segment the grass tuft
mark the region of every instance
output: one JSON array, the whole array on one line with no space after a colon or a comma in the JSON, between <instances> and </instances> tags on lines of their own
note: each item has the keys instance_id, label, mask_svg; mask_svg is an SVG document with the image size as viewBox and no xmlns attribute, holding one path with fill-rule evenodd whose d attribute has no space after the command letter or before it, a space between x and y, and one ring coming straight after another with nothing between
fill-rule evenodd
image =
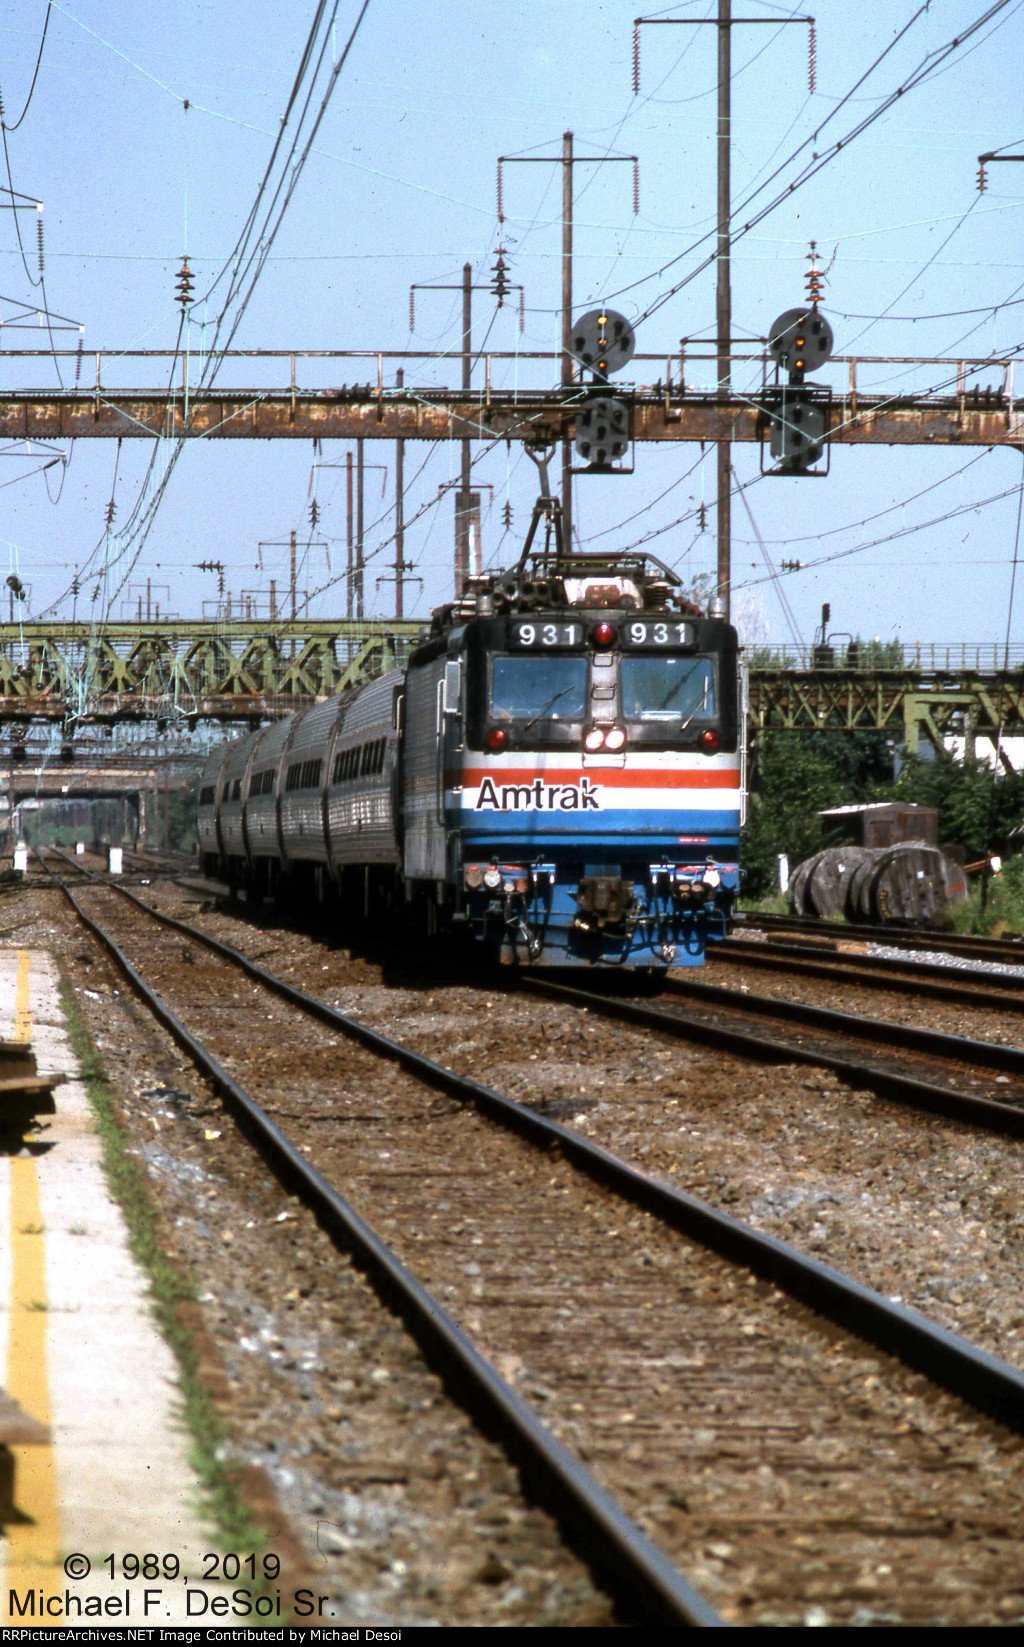
<instances>
[{"instance_id":1,"label":"grass tuft","mask_svg":"<svg viewBox=\"0 0 1024 1647\"><path fill-rule=\"evenodd\" d=\"M69 1037L96 1118L108 1188L125 1217L132 1253L147 1277L154 1316L177 1361L183 1418L190 1441L190 1459L202 1489L204 1511L228 1548L262 1549L267 1538L254 1521L222 1459L231 1443L200 1372L199 1356L179 1313L183 1305L195 1303L196 1292L178 1265L170 1260L160 1244L156 1215L143 1172L127 1150L125 1137L115 1117L113 1097L102 1062L77 1007L72 988L64 981L61 986L61 1000Z\"/></svg>"}]
</instances>

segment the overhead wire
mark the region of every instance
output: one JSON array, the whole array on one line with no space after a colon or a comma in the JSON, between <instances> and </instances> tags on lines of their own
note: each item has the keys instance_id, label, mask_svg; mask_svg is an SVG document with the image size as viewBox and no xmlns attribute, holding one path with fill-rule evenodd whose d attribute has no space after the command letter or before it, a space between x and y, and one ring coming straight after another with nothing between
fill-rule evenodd
<instances>
[{"instance_id":1,"label":"overhead wire","mask_svg":"<svg viewBox=\"0 0 1024 1647\"><path fill-rule=\"evenodd\" d=\"M327 7L327 0L319 0L313 23L308 33L287 106L268 163L234 249L202 299L190 305L190 311L207 299L228 270L232 270L227 292L213 325L213 337L204 350L204 361L197 388L208 389L213 382L245 312L305 166L314 139L371 1L363 0L342 52L331 68L303 150L298 153L301 136L341 0L334 0L329 22L317 51L317 38ZM184 430L177 438L153 493L143 505L156 456L155 450L131 517L118 536L119 544L113 564L121 562L131 549L133 553L110 600L116 600L137 564L172 475L189 436ZM316 62L297 125L253 248L250 244L291 113L300 98L303 81L315 56ZM175 355L176 362L186 316L184 304Z\"/></svg>"},{"instance_id":2,"label":"overhead wire","mask_svg":"<svg viewBox=\"0 0 1024 1647\"><path fill-rule=\"evenodd\" d=\"M926 55L897 89L888 95L822 154L815 151L794 180L731 234L733 243L739 241L880 119L896 102L937 73L942 64L1009 4L1016 12L1024 0L998 0L947 44ZM747 194L730 214L730 223L741 217L776 178L780 176L822 132L927 10L926 0L818 126L763 182ZM663 275L672 267L685 260L715 235L711 230L653 272L608 295L617 298ZM648 318L716 261L715 250L678 282L650 302L635 324Z\"/></svg>"},{"instance_id":3,"label":"overhead wire","mask_svg":"<svg viewBox=\"0 0 1024 1647\"><path fill-rule=\"evenodd\" d=\"M18 120L12 123L3 122L4 131L13 132L19 128L27 113L32 100L42 60L52 8L52 0L48 0L47 8L35 65L29 89L24 106Z\"/></svg>"},{"instance_id":4,"label":"overhead wire","mask_svg":"<svg viewBox=\"0 0 1024 1647\"><path fill-rule=\"evenodd\" d=\"M984 498L965 503L931 520L917 523L900 529L864 544L856 545L804 563L800 568L800 573L862 553L866 550L910 536L919 531L944 524L965 514L971 513L1018 494L1020 486L1015 485ZM766 577L745 580L734 587L745 588L767 581Z\"/></svg>"}]
</instances>

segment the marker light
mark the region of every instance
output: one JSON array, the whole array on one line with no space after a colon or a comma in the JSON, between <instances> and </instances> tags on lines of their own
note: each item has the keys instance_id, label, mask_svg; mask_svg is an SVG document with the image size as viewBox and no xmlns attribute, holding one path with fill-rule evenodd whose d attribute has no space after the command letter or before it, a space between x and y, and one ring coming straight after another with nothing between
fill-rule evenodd
<instances>
[{"instance_id":1,"label":"marker light","mask_svg":"<svg viewBox=\"0 0 1024 1647\"><path fill-rule=\"evenodd\" d=\"M613 626L606 621L600 621L593 630L593 639L595 646L606 647L612 644L615 634Z\"/></svg>"},{"instance_id":2,"label":"marker light","mask_svg":"<svg viewBox=\"0 0 1024 1647\"><path fill-rule=\"evenodd\" d=\"M497 727L492 727L487 732L485 738L485 744L488 749L495 752L500 751L504 748L507 742L507 735L504 729Z\"/></svg>"},{"instance_id":3,"label":"marker light","mask_svg":"<svg viewBox=\"0 0 1024 1647\"><path fill-rule=\"evenodd\" d=\"M707 729L700 734L698 741L702 749L710 753L718 749L720 740L718 732L712 729Z\"/></svg>"},{"instance_id":4,"label":"marker light","mask_svg":"<svg viewBox=\"0 0 1024 1647\"><path fill-rule=\"evenodd\" d=\"M481 867L476 865L467 867L465 874L465 883L468 888L474 890L479 888L483 883L484 873Z\"/></svg>"},{"instance_id":5,"label":"marker light","mask_svg":"<svg viewBox=\"0 0 1024 1647\"><path fill-rule=\"evenodd\" d=\"M621 749L625 743L625 732L622 728L616 727L612 727L605 736L605 747L610 750L616 751Z\"/></svg>"},{"instance_id":6,"label":"marker light","mask_svg":"<svg viewBox=\"0 0 1024 1647\"><path fill-rule=\"evenodd\" d=\"M485 885L492 890L498 888L502 882L502 877L500 869L495 865L491 865L484 872L483 880Z\"/></svg>"},{"instance_id":7,"label":"marker light","mask_svg":"<svg viewBox=\"0 0 1024 1647\"><path fill-rule=\"evenodd\" d=\"M584 737L584 748L591 752L599 750L603 745L605 741L605 734L601 728L595 727L588 730Z\"/></svg>"}]
</instances>

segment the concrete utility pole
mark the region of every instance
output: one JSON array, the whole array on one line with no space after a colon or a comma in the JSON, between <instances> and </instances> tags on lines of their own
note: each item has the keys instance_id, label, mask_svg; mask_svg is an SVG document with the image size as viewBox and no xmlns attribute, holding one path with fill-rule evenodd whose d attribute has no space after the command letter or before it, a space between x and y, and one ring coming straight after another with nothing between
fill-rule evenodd
<instances>
[{"instance_id":1,"label":"concrete utility pole","mask_svg":"<svg viewBox=\"0 0 1024 1647\"><path fill-rule=\"evenodd\" d=\"M472 294L474 290L487 292L496 297L500 308L508 291L523 289L499 279L497 270L491 284L475 284L472 279L472 264L464 263L461 283L457 287L442 283L414 283L410 288L410 330L414 329L414 294L418 291L462 291L462 388L465 394L470 391L472 370ZM470 569L470 546L474 516L473 495L471 491L471 440L465 437L460 440L461 452L460 484L455 493L455 525L454 592L457 599L462 594Z\"/></svg>"},{"instance_id":2,"label":"concrete utility pole","mask_svg":"<svg viewBox=\"0 0 1024 1647\"><path fill-rule=\"evenodd\" d=\"M356 440L357 454L357 483L354 583L354 614L357 619L364 617L364 440L360 438Z\"/></svg>"},{"instance_id":3,"label":"concrete utility pole","mask_svg":"<svg viewBox=\"0 0 1024 1647\"><path fill-rule=\"evenodd\" d=\"M717 399L724 404L731 400L731 177L731 30L734 25L758 24L775 27L795 22L808 24L811 28L809 58L810 89L813 93L815 51L813 17L732 18L730 0L718 0L717 19L636 18L634 25L634 93L639 92L639 30L641 26L716 26L718 33L716 329ZM729 617L731 593L731 451L728 437L719 439L717 446L717 592L725 604L725 616Z\"/></svg>"},{"instance_id":4,"label":"concrete utility pole","mask_svg":"<svg viewBox=\"0 0 1024 1647\"><path fill-rule=\"evenodd\" d=\"M404 615L404 579L407 566L404 557L404 439L400 438L396 441L395 541L395 616L401 620ZM396 387L404 387L404 372L399 368L396 372ZM469 442L463 442L464 454ZM463 460L465 465L469 459L467 454ZM466 483L464 475L463 482L464 488Z\"/></svg>"},{"instance_id":5,"label":"concrete utility pole","mask_svg":"<svg viewBox=\"0 0 1024 1647\"><path fill-rule=\"evenodd\" d=\"M461 488L457 496L455 569L454 590L457 599L462 595L469 573L468 515L471 474L471 460L470 441L464 438L461 443ZM463 266L462 302L463 332L462 361L462 388L467 391L471 385L472 266L468 262Z\"/></svg>"},{"instance_id":6,"label":"concrete utility pole","mask_svg":"<svg viewBox=\"0 0 1024 1647\"><path fill-rule=\"evenodd\" d=\"M562 164L562 205L561 368L560 379L563 390L573 384L574 364L572 349L573 171L574 164L630 163L634 169L634 212L637 208L637 155L575 156L572 130L563 133L561 156L557 157L533 156L500 156L498 161L499 193L499 223L504 222L501 182L502 167L507 164ZM571 551L572 534L571 441L566 435L562 442L562 517L563 539L567 553Z\"/></svg>"},{"instance_id":7,"label":"concrete utility pole","mask_svg":"<svg viewBox=\"0 0 1024 1647\"><path fill-rule=\"evenodd\" d=\"M573 208L573 133L569 130L563 134L562 159L563 176L562 231L562 348L561 379L563 387L571 385L573 378L573 358L571 352L572 306ZM572 552L572 444L566 435L562 443L562 521L563 543L567 554Z\"/></svg>"},{"instance_id":8,"label":"concrete utility pole","mask_svg":"<svg viewBox=\"0 0 1024 1647\"><path fill-rule=\"evenodd\" d=\"M717 380L719 400L729 401L731 387L730 155L731 133L731 0L718 0L717 239L716 286ZM717 592L725 604L725 618L729 619L731 599L731 447L727 440L717 444Z\"/></svg>"},{"instance_id":9,"label":"concrete utility pole","mask_svg":"<svg viewBox=\"0 0 1024 1647\"><path fill-rule=\"evenodd\" d=\"M353 585L354 565L353 550L354 546L353 525L353 464L351 450L346 455L347 528L347 565L346 588L346 615L349 620L353 615Z\"/></svg>"}]
</instances>

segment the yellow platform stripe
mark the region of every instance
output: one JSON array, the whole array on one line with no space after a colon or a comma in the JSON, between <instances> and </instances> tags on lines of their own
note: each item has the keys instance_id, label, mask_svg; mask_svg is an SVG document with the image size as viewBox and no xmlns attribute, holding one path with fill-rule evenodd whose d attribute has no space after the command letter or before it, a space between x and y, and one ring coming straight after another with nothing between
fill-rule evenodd
<instances>
[{"instance_id":1,"label":"yellow platform stripe","mask_svg":"<svg viewBox=\"0 0 1024 1647\"><path fill-rule=\"evenodd\" d=\"M44 1240L37 1166L33 1157L18 1157L10 1160L9 1229L11 1270L6 1388L24 1410L45 1425L51 1422L47 1359L47 1301ZM7 1559L0 1616L7 1624L15 1621L6 1616L10 1589L21 1592L33 1586L50 1591L64 1576L57 1570L60 1548L56 1462L53 1446L15 1446L15 1504L23 1520L7 1526L3 1543ZM31 1039L30 955L20 950L16 991L14 1037L18 1039Z\"/></svg>"}]
</instances>

